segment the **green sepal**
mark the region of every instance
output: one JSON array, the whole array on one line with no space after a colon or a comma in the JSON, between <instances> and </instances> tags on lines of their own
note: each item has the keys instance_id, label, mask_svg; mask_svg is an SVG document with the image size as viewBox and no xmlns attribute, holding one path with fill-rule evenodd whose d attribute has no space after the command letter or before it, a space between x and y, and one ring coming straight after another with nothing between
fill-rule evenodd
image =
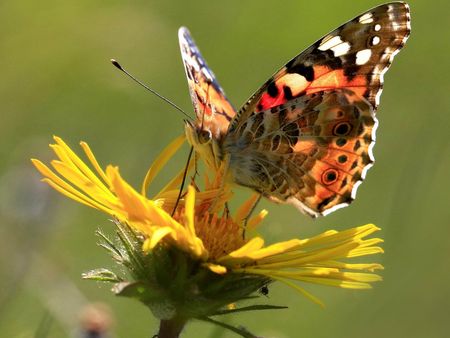
<instances>
[{"instance_id":1,"label":"green sepal","mask_svg":"<svg viewBox=\"0 0 450 338\"><path fill-rule=\"evenodd\" d=\"M100 236L100 242L97 244L104 249L111 255L114 260L120 264L122 264L124 260L121 252L117 247L102 231L98 230L97 229L96 234L99 238Z\"/></svg>"},{"instance_id":2,"label":"green sepal","mask_svg":"<svg viewBox=\"0 0 450 338\"><path fill-rule=\"evenodd\" d=\"M209 271L201 271L198 273L203 278L194 278L192 286L188 283L185 288L185 301L180 306L181 314L187 317L196 318L209 316L223 308L229 304L237 302L247 298L268 282L266 277L230 273L225 275L218 275L213 273ZM186 292L186 290L191 290L191 292Z\"/></svg>"},{"instance_id":3,"label":"green sepal","mask_svg":"<svg viewBox=\"0 0 450 338\"><path fill-rule=\"evenodd\" d=\"M104 282L108 282L119 283L123 281L123 279L115 274L115 273L107 269L103 268L97 268L99 269L94 269L89 271L82 274L83 279L99 281Z\"/></svg>"},{"instance_id":4,"label":"green sepal","mask_svg":"<svg viewBox=\"0 0 450 338\"><path fill-rule=\"evenodd\" d=\"M112 290L115 294L119 296L133 298L138 300L146 304L149 302L162 301L166 296L165 292L151 288L147 285L141 282L122 282L114 285Z\"/></svg>"},{"instance_id":5,"label":"green sepal","mask_svg":"<svg viewBox=\"0 0 450 338\"><path fill-rule=\"evenodd\" d=\"M123 282L115 285L112 290L115 294L119 296L132 298L137 300L149 307L155 317L161 320L168 320L173 318L177 313L177 307L168 297L166 291L152 288L147 284L140 282Z\"/></svg>"}]
</instances>

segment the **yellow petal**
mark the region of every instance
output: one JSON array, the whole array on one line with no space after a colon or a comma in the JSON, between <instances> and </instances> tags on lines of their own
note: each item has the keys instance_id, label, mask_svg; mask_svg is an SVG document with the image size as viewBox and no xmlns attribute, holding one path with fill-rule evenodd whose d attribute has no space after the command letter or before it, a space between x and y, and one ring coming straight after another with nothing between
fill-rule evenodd
<instances>
[{"instance_id":1,"label":"yellow petal","mask_svg":"<svg viewBox=\"0 0 450 338\"><path fill-rule=\"evenodd\" d=\"M89 206L104 211L108 213L110 209L105 209L105 207L74 188L59 177L55 174L45 165L40 161L32 158L32 162L36 168L40 171L43 176L47 178L42 180L54 188L54 189L70 198Z\"/></svg>"},{"instance_id":2,"label":"yellow petal","mask_svg":"<svg viewBox=\"0 0 450 338\"><path fill-rule=\"evenodd\" d=\"M292 266L299 266L307 264L315 264L320 261L329 260L346 257L348 257L350 251L359 245L355 242L351 242L346 244L336 247L320 249L309 252L300 252L294 259L290 254L285 257L285 254L281 254L277 256L273 257L269 257L258 262L258 265L263 266L266 268L284 268ZM269 259L271 259L269 263Z\"/></svg>"},{"instance_id":3,"label":"yellow petal","mask_svg":"<svg viewBox=\"0 0 450 338\"><path fill-rule=\"evenodd\" d=\"M146 252L150 251L165 237L169 234L173 232L173 231L174 230L169 227L163 227L156 229L151 237L151 238L146 239L143 246L143 250Z\"/></svg>"},{"instance_id":4,"label":"yellow petal","mask_svg":"<svg viewBox=\"0 0 450 338\"><path fill-rule=\"evenodd\" d=\"M190 244L189 247L189 252L195 257L203 261L208 259L208 252L205 247L202 240L200 238L196 237L189 237Z\"/></svg>"},{"instance_id":5,"label":"yellow petal","mask_svg":"<svg viewBox=\"0 0 450 338\"><path fill-rule=\"evenodd\" d=\"M123 210L128 214L128 218L131 222L135 221L139 221L144 222L147 220L147 212L148 207L144 198L139 194L127 183L121 178L119 171L117 167L108 166L106 170L107 176L110 178L113 189L120 201L122 205Z\"/></svg>"},{"instance_id":6,"label":"yellow petal","mask_svg":"<svg viewBox=\"0 0 450 338\"><path fill-rule=\"evenodd\" d=\"M77 170L75 170L64 162L53 160L51 163L55 170L62 176L69 181L75 186L93 199L113 209L116 205L117 200L115 196L108 189L104 189L96 184Z\"/></svg>"},{"instance_id":7,"label":"yellow petal","mask_svg":"<svg viewBox=\"0 0 450 338\"><path fill-rule=\"evenodd\" d=\"M227 272L227 268L221 265L219 265L211 263L203 263L202 265L207 268L211 271L217 274L219 274L221 275L226 273Z\"/></svg>"},{"instance_id":8,"label":"yellow petal","mask_svg":"<svg viewBox=\"0 0 450 338\"><path fill-rule=\"evenodd\" d=\"M271 270L262 269L258 266L251 268L244 268L240 270L250 273L275 276L302 281L306 281L312 283L344 287L339 283L349 282L344 284L349 285L353 285L350 282L355 282L358 287L362 284L364 288L367 288L368 283L377 282L382 280L382 277L376 274L370 273L341 272L336 269L324 268L304 268L296 269L285 271L273 269Z\"/></svg>"},{"instance_id":9,"label":"yellow petal","mask_svg":"<svg viewBox=\"0 0 450 338\"><path fill-rule=\"evenodd\" d=\"M294 289L309 299L323 308L325 308L325 306L323 302L319 299L299 286L294 283L293 283L288 280L274 276L270 276L270 277L283 283Z\"/></svg>"},{"instance_id":10,"label":"yellow petal","mask_svg":"<svg viewBox=\"0 0 450 338\"><path fill-rule=\"evenodd\" d=\"M90 161L97 172L104 181L108 186L112 186L108 178L103 170L100 166L95 157L89 146L86 142L80 142L80 144L84 151L86 155Z\"/></svg>"},{"instance_id":11,"label":"yellow petal","mask_svg":"<svg viewBox=\"0 0 450 338\"><path fill-rule=\"evenodd\" d=\"M375 263L348 263L336 261L324 261L316 264L319 266L323 266L340 269L355 270L365 270L373 272L373 271L378 270L383 270L384 268L381 264Z\"/></svg>"},{"instance_id":12,"label":"yellow petal","mask_svg":"<svg viewBox=\"0 0 450 338\"><path fill-rule=\"evenodd\" d=\"M185 199L185 216L186 226L192 235L195 235L194 217L195 207L195 198L196 192L194 187L190 185L188 188L188 192Z\"/></svg>"},{"instance_id":13,"label":"yellow petal","mask_svg":"<svg viewBox=\"0 0 450 338\"><path fill-rule=\"evenodd\" d=\"M301 245L301 241L297 239L293 239L288 241L276 243L269 246L253 252L249 253L247 257L251 258L253 260L259 260L269 256L277 255L297 248Z\"/></svg>"},{"instance_id":14,"label":"yellow petal","mask_svg":"<svg viewBox=\"0 0 450 338\"><path fill-rule=\"evenodd\" d=\"M371 224L367 224L359 227L353 228L338 232L339 231L331 230L327 231L324 233L306 240L302 246L305 249L311 249L315 247L320 247L324 245L331 246L334 244L337 245L340 243L351 240L353 241L360 238L368 235L374 232L380 230L375 225Z\"/></svg>"},{"instance_id":15,"label":"yellow petal","mask_svg":"<svg viewBox=\"0 0 450 338\"><path fill-rule=\"evenodd\" d=\"M255 216L248 221L247 228L249 230L254 230L263 220L268 214L268 211L264 209L262 210L261 210L259 214Z\"/></svg>"},{"instance_id":16,"label":"yellow petal","mask_svg":"<svg viewBox=\"0 0 450 338\"><path fill-rule=\"evenodd\" d=\"M361 256L368 255L383 253L384 253L384 250L380 247L366 247L368 248L363 247L359 247L350 251L349 252L346 257L350 257L349 258Z\"/></svg>"},{"instance_id":17,"label":"yellow petal","mask_svg":"<svg viewBox=\"0 0 450 338\"><path fill-rule=\"evenodd\" d=\"M145 177L142 187L141 194L146 197L146 192L148 187L161 169L167 162L178 150L185 141L185 135L183 134L170 143L155 160L149 169Z\"/></svg>"},{"instance_id":18,"label":"yellow petal","mask_svg":"<svg viewBox=\"0 0 450 338\"><path fill-rule=\"evenodd\" d=\"M362 240L361 239L360 246L361 247L365 247L374 246L376 245L384 242L385 241L379 238L370 238L372 239Z\"/></svg>"},{"instance_id":19,"label":"yellow petal","mask_svg":"<svg viewBox=\"0 0 450 338\"><path fill-rule=\"evenodd\" d=\"M185 174L191 171L195 164L195 161L190 161L187 169L183 168L167 185L155 196L155 199L162 198L162 195L170 191L175 191L179 194L179 186L181 183Z\"/></svg>"},{"instance_id":20,"label":"yellow petal","mask_svg":"<svg viewBox=\"0 0 450 338\"><path fill-rule=\"evenodd\" d=\"M78 202L88 206L105 212L109 214L112 214L111 209L109 209L101 205L90 199L81 193L73 194L67 190L62 187L58 185L53 181L47 178L46 178L42 180L42 181L48 184L54 189L64 195Z\"/></svg>"},{"instance_id":21,"label":"yellow petal","mask_svg":"<svg viewBox=\"0 0 450 338\"><path fill-rule=\"evenodd\" d=\"M262 248L264 244L264 240L260 237L254 237L243 246L237 250L233 251L227 255L218 259L218 262L232 262L239 258L245 257L251 253Z\"/></svg>"},{"instance_id":22,"label":"yellow petal","mask_svg":"<svg viewBox=\"0 0 450 338\"><path fill-rule=\"evenodd\" d=\"M58 145L60 146L80 172L82 172L87 178L93 182L98 186L103 189L103 190L108 191L108 190L104 185L98 178L80 158L73 152L61 138L54 136L54 138Z\"/></svg>"},{"instance_id":23,"label":"yellow petal","mask_svg":"<svg viewBox=\"0 0 450 338\"><path fill-rule=\"evenodd\" d=\"M294 279L305 282L324 285L329 286L344 288L353 289L371 289L372 287L370 284L361 282L355 282L347 281L339 279L319 278L313 277L299 277L297 278L292 278Z\"/></svg>"}]
</instances>

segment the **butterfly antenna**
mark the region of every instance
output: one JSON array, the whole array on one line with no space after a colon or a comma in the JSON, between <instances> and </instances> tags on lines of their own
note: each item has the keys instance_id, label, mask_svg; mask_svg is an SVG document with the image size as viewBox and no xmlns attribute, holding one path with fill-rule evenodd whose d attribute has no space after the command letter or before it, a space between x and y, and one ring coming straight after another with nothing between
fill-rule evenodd
<instances>
[{"instance_id":1,"label":"butterfly antenna","mask_svg":"<svg viewBox=\"0 0 450 338\"><path fill-rule=\"evenodd\" d=\"M194 119L193 118L187 114L187 113L174 103L165 97L149 87L131 74L119 64L119 62L114 59L111 59L111 63L135 82L142 86L143 87L147 90L155 95L179 111L192 121Z\"/></svg>"}]
</instances>

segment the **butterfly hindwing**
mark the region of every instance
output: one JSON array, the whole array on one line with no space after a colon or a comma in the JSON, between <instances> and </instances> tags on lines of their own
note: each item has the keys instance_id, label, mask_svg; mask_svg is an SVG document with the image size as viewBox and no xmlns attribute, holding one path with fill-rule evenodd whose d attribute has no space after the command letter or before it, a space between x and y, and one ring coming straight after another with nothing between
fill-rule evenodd
<instances>
[{"instance_id":1,"label":"butterfly hindwing","mask_svg":"<svg viewBox=\"0 0 450 338\"><path fill-rule=\"evenodd\" d=\"M347 205L354 199L357 188L363 179L368 168L372 165L373 159L371 152L377 123L372 107L369 102L350 89L340 89L332 91L322 91L300 97L280 106L261 112L252 114L236 133L231 134L223 147L230 155L230 168L237 183L253 188L272 200L293 204L302 211L314 217L325 214Z\"/></svg>"},{"instance_id":2,"label":"butterfly hindwing","mask_svg":"<svg viewBox=\"0 0 450 338\"><path fill-rule=\"evenodd\" d=\"M226 133L230 122L236 113L235 110L226 97L214 74L207 65L205 60L193 40L187 28L181 27L178 33L181 52L190 92L191 97L196 115L197 124L202 126L203 129L210 131L213 136L217 138Z\"/></svg>"}]
</instances>

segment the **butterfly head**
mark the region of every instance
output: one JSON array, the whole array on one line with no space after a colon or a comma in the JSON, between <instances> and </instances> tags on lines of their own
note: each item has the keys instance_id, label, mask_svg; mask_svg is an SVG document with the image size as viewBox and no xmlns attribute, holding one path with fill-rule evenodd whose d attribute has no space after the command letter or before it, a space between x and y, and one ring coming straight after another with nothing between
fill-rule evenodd
<instances>
[{"instance_id":1,"label":"butterfly head","mask_svg":"<svg viewBox=\"0 0 450 338\"><path fill-rule=\"evenodd\" d=\"M206 145L212 142L212 135L211 131L207 130L198 129L197 132L197 137L198 143L203 144L201 145Z\"/></svg>"},{"instance_id":2,"label":"butterfly head","mask_svg":"<svg viewBox=\"0 0 450 338\"><path fill-rule=\"evenodd\" d=\"M186 137L188 141L194 148L199 157L203 159L209 168L216 169L220 166L220 149L219 145L217 141L213 136L212 132L208 129L201 126L195 124L191 121L185 119L185 129Z\"/></svg>"},{"instance_id":3,"label":"butterfly head","mask_svg":"<svg viewBox=\"0 0 450 338\"><path fill-rule=\"evenodd\" d=\"M212 141L212 134L210 130L202 128L201 126L198 126L189 120L185 120L185 130L187 139L190 144L197 150L198 147L207 147Z\"/></svg>"}]
</instances>

